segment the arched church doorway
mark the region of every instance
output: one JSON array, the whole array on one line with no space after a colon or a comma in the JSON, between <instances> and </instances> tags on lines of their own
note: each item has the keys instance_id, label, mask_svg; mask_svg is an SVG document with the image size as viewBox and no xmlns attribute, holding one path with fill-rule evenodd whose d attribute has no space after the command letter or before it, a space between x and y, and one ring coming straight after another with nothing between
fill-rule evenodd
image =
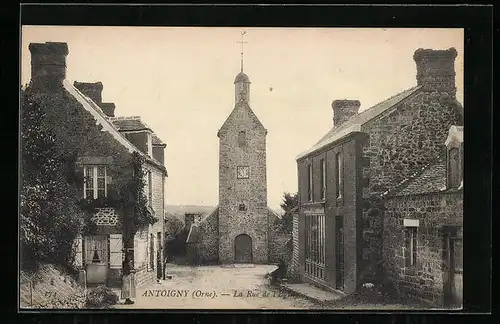
<instances>
[{"instance_id":1,"label":"arched church doorway","mask_svg":"<svg viewBox=\"0 0 500 324\"><path fill-rule=\"evenodd\" d=\"M235 250L234 259L236 263L252 263L252 240L250 236L246 234L239 234L235 239Z\"/></svg>"}]
</instances>

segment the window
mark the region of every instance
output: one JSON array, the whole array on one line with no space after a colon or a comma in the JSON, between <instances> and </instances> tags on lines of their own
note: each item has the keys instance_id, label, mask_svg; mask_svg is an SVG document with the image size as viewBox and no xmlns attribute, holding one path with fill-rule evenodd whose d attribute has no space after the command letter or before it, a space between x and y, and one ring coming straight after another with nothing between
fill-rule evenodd
<instances>
[{"instance_id":1,"label":"window","mask_svg":"<svg viewBox=\"0 0 500 324\"><path fill-rule=\"evenodd\" d=\"M320 161L320 170L321 174L320 183L321 192L320 195L320 199L323 200L325 199L326 191L326 174L325 161L326 160L322 159Z\"/></svg>"},{"instance_id":2,"label":"window","mask_svg":"<svg viewBox=\"0 0 500 324\"><path fill-rule=\"evenodd\" d=\"M462 180L460 174L460 164L459 149L457 148L451 148L448 152L448 187L451 188L455 188L459 187L461 180Z\"/></svg>"},{"instance_id":3,"label":"window","mask_svg":"<svg viewBox=\"0 0 500 324\"><path fill-rule=\"evenodd\" d=\"M305 231L306 235L305 242L305 270L308 275L319 279L324 280L325 276L325 218L324 214L305 214Z\"/></svg>"},{"instance_id":4,"label":"window","mask_svg":"<svg viewBox=\"0 0 500 324\"><path fill-rule=\"evenodd\" d=\"M336 195L337 199L342 197L343 189L343 165L342 152L341 154L340 152L336 154L336 163L335 167L336 171L336 175L335 179L336 183Z\"/></svg>"},{"instance_id":5,"label":"window","mask_svg":"<svg viewBox=\"0 0 500 324\"><path fill-rule=\"evenodd\" d=\"M405 262L406 266L414 266L416 265L417 257L417 233L418 227L406 227L405 230Z\"/></svg>"},{"instance_id":6,"label":"window","mask_svg":"<svg viewBox=\"0 0 500 324\"><path fill-rule=\"evenodd\" d=\"M238 166L237 169L237 178L240 179L248 179L249 177L249 167L247 166Z\"/></svg>"},{"instance_id":7,"label":"window","mask_svg":"<svg viewBox=\"0 0 500 324\"><path fill-rule=\"evenodd\" d=\"M152 173L150 170L148 173L148 203L150 207L152 206L153 194L153 188L152 177Z\"/></svg>"},{"instance_id":8,"label":"window","mask_svg":"<svg viewBox=\"0 0 500 324\"><path fill-rule=\"evenodd\" d=\"M238 210L241 211L246 211L247 209L246 205L244 203L240 203L238 207Z\"/></svg>"},{"instance_id":9,"label":"window","mask_svg":"<svg viewBox=\"0 0 500 324\"><path fill-rule=\"evenodd\" d=\"M84 198L95 199L102 198L107 196L106 175L106 167L103 165L85 165L84 168L84 174L85 178L84 185Z\"/></svg>"},{"instance_id":10,"label":"window","mask_svg":"<svg viewBox=\"0 0 500 324\"><path fill-rule=\"evenodd\" d=\"M313 181L312 168L312 164L308 165L308 201L312 202L313 200Z\"/></svg>"},{"instance_id":11,"label":"window","mask_svg":"<svg viewBox=\"0 0 500 324\"><path fill-rule=\"evenodd\" d=\"M240 147L242 147L246 146L246 132L244 131L240 131L238 135L238 143Z\"/></svg>"}]
</instances>

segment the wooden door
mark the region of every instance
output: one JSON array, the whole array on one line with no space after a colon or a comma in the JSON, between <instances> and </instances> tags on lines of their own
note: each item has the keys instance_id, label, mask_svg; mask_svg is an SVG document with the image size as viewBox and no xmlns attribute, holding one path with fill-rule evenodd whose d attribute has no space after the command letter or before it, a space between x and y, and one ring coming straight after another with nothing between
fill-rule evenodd
<instances>
[{"instance_id":1,"label":"wooden door","mask_svg":"<svg viewBox=\"0 0 500 324\"><path fill-rule=\"evenodd\" d=\"M335 255L336 253L335 261L336 289L340 290L344 290L344 242L343 221L343 217L337 215L335 225Z\"/></svg>"},{"instance_id":2,"label":"wooden door","mask_svg":"<svg viewBox=\"0 0 500 324\"><path fill-rule=\"evenodd\" d=\"M450 227L448 228L444 228L443 243L443 302L445 307L452 307L457 306L457 298L455 282L455 273L456 265L455 254L456 232L455 228Z\"/></svg>"},{"instance_id":3,"label":"wooden door","mask_svg":"<svg viewBox=\"0 0 500 324\"><path fill-rule=\"evenodd\" d=\"M90 284L105 284L107 279L107 275L109 264L109 249L108 244L109 244L107 235L94 235L90 236L87 236L84 238L85 242L85 261L87 273L87 282Z\"/></svg>"},{"instance_id":4,"label":"wooden door","mask_svg":"<svg viewBox=\"0 0 500 324\"><path fill-rule=\"evenodd\" d=\"M242 235L238 235L235 239L235 262L240 263L252 263L252 241L251 237L245 234L240 234Z\"/></svg>"}]
</instances>

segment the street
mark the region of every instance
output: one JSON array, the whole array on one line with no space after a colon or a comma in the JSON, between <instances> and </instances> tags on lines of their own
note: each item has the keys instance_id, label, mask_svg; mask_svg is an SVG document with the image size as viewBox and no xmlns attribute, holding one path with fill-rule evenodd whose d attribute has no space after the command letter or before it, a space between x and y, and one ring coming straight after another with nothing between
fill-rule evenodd
<instances>
[{"instance_id":1,"label":"street","mask_svg":"<svg viewBox=\"0 0 500 324\"><path fill-rule=\"evenodd\" d=\"M133 305L118 304L114 308L125 309L320 309L320 306L308 300L281 292L276 288L269 285L265 275L277 267L270 265L239 265L217 266L201 266L195 267L170 264L167 267L167 274L172 276L172 279L137 290Z\"/></svg>"}]
</instances>

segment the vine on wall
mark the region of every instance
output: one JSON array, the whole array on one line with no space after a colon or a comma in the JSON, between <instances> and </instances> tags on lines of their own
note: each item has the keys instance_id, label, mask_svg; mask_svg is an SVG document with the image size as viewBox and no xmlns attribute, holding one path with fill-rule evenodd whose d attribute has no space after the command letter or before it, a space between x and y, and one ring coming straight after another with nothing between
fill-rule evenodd
<instances>
[{"instance_id":1,"label":"vine on wall","mask_svg":"<svg viewBox=\"0 0 500 324\"><path fill-rule=\"evenodd\" d=\"M124 236L132 237L137 230L158 220L148 212L147 201L144 191L144 169L145 158L137 153L131 154L124 148L107 132L102 131L102 125L97 125L94 117L82 107L79 102L61 87L48 90L31 84L21 92L21 146L22 174L20 223L21 227L21 267L26 268L36 268L37 264L44 263L58 264L72 269L74 257L74 240L78 234L87 234L95 231L96 226L92 219L97 207L115 207L123 217L121 224L127 229ZM108 197L100 199L83 199L83 167L77 159L86 156L113 156L113 163L106 166L113 181L108 187Z\"/></svg>"}]
</instances>

